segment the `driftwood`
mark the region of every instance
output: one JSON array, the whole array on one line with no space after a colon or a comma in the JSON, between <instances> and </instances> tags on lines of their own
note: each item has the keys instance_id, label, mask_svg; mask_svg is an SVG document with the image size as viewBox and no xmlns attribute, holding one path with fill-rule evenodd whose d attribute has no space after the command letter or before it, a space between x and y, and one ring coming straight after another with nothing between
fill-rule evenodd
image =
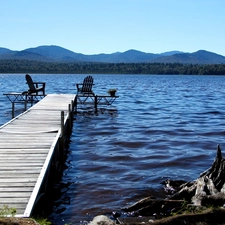
<instances>
[{"instance_id":1,"label":"driftwood","mask_svg":"<svg viewBox=\"0 0 225 225\"><path fill-rule=\"evenodd\" d=\"M178 181L174 181L168 180L164 182L165 188L171 195L165 199L156 199L150 196L145 198L126 208L121 209L124 211L127 212L137 211L141 216L162 215L171 214L171 211L177 213L182 207L190 205L192 207L215 206L223 206L225 203L225 160L222 156L221 150L219 145L218 145L216 157L212 165L209 169L202 173L198 179L191 182Z\"/></svg>"}]
</instances>

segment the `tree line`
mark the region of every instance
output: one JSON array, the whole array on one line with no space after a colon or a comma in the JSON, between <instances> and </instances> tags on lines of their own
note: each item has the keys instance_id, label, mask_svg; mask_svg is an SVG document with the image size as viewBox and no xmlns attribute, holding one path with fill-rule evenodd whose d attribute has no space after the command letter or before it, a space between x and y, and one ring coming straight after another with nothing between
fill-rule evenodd
<instances>
[{"instance_id":1,"label":"tree line","mask_svg":"<svg viewBox=\"0 0 225 225\"><path fill-rule=\"evenodd\" d=\"M225 75L225 64L207 64L203 65L195 64L168 63L71 63L49 62L32 61L24 60L0 60L0 73L34 73L57 74L88 74L86 73L95 74L169 74L173 75L177 74L192 75Z\"/></svg>"}]
</instances>

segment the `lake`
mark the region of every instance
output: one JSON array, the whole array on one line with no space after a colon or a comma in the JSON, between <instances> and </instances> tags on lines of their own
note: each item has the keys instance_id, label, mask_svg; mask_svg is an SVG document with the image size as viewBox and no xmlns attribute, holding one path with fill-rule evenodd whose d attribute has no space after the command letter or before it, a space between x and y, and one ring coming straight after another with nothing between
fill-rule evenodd
<instances>
[{"instance_id":1,"label":"lake","mask_svg":"<svg viewBox=\"0 0 225 225\"><path fill-rule=\"evenodd\" d=\"M120 208L131 204L149 195L153 195L157 197L165 197L162 182L168 179L179 179L190 181L198 178L200 174L211 166L216 155L217 145L221 145L222 153L225 148L224 136L225 132L225 106L224 102L225 94L225 76L143 75L92 75L95 83L93 90L97 94L105 94L109 88L118 88L117 94L119 98L114 102L113 107L97 113L91 112L81 112L74 116L73 130L71 135L65 167L62 178L55 186L60 190L54 199L54 205L49 218L56 225L73 224L84 224L95 216L101 214L111 215L114 211L120 212ZM3 93L14 91L18 92L26 90L25 74L0 74L0 85L1 89L0 98L0 124L3 124L11 119L11 104ZM34 81L46 81L46 93L76 93L75 83L81 83L86 75L48 74L31 74Z\"/></svg>"}]
</instances>

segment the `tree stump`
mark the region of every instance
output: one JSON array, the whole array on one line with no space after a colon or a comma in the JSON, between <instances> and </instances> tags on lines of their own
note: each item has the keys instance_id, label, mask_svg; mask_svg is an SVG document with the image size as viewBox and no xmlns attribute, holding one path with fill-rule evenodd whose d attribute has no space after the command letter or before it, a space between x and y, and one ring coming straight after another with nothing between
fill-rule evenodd
<instances>
[{"instance_id":1,"label":"tree stump","mask_svg":"<svg viewBox=\"0 0 225 225\"><path fill-rule=\"evenodd\" d=\"M225 201L225 160L222 156L221 150L219 145L218 145L216 158L215 159L211 167L200 175L200 176L197 180L183 184L179 187L180 190L170 197L168 198L173 199L184 199L189 202L196 206L217 205L223 205Z\"/></svg>"}]
</instances>

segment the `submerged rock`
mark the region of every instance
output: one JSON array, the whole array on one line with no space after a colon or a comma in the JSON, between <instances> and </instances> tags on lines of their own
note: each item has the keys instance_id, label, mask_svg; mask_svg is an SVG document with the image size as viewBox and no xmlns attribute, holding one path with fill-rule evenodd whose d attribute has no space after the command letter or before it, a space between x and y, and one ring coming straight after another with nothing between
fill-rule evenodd
<instances>
[{"instance_id":1,"label":"submerged rock","mask_svg":"<svg viewBox=\"0 0 225 225\"><path fill-rule=\"evenodd\" d=\"M94 219L87 225L115 225L114 221L113 221L106 216L102 215L101 215L94 217Z\"/></svg>"}]
</instances>

